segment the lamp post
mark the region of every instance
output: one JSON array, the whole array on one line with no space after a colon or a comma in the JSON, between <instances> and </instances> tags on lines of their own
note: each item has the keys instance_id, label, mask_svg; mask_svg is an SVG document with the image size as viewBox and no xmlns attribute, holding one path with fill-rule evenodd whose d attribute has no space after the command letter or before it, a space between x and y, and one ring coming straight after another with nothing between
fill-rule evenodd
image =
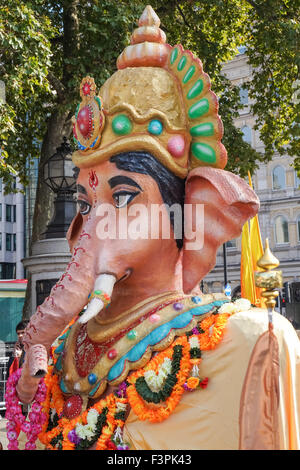
<instances>
[{"instance_id":1,"label":"lamp post","mask_svg":"<svg viewBox=\"0 0 300 470\"><path fill-rule=\"evenodd\" d=\"M224 269L224 287L228 286L227 285L227 258L226 247L226 243L223 243L223 253Z\"/></svg>"},{"instance_id":2,"label":"lamp post","mask_svg":"<svg viewBox=\"0 0 300 470\"><path fill-rule=\"evenodd\" d=\"M231 295L231 287L229 283L228 284L227 267L227 260L226 247L226 243L224 243L223 246L223 250L224 268L224 292L229 298Z\"/></svg>"},{"instance_id":3,"label":"lamp post","mask_svg":"<svg viewBox=\"0 0 300 470\"><path fill-rule=\"evenodd\" d=\"M73 175L73 170L74 166L71 158L72 150L65 136L63 142L56 150L56 151L44 164L42 169L43 179L44 183L54 192L56 196L54 202L54 213L52 218L48 225L46 230L43 235L45 239L58 238L64 238L72 220L76 212L76 203L73 196L76 190L76 181Z\"/></svg>"}]
</instances>

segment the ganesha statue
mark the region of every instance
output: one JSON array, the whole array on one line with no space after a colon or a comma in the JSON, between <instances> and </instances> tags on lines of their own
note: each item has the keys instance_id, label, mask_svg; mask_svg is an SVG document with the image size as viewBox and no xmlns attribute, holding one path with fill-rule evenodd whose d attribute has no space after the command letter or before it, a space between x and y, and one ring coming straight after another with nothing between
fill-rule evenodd
<instances>
[{"instance_id":1,"label":"ganesha statue","mask_svg":"<svg viewBox=\"0 0 300 470\"><path fill-rule=\"evenodd\" d=\"M8 413L11 448L16 448L16 435L21 430L28 434L27 448L34 448L36 440L47 449L78 450L137 449L299 449L299 379L300 345L296 332L288 321L279 314L273 313L271 342L266 351L275 353L268 367L256 347L257 341L268 329L268 310L253 307L245 298L232 303L223 293L203 294L198 284L215 265L217 250L223 243L240 235L244 223L258 212L260 201L243 179L225 170L227 154L221 140L223 131L217 100L200 60L180 45L169 46L154 9L147 5L131 38L131 43L118 58L116 72L106 81L98 92L93 78L85 76L80 85L81 100L73 118L73 134L77 149L73 155L77 181L78 211L67 234L72 257L64 273L32 317L24 335L26 358L23 368L16 373L9 388L9 396L32 405L28 422L19 416L13 400Z\"/></svg>"}]
</instances>

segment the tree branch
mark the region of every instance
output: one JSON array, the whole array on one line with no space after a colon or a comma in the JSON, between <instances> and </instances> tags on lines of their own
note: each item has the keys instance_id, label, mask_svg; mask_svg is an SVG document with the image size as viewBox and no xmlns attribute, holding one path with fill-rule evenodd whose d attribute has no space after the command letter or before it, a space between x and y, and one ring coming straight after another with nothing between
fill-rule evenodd
<instances>
[{"instance_id":1,"label":"tree branch","mask_svg":"<svg viewBox=\"0 0 300 470\"><path fill-rule=\"evenodd\" d=\"M178 4L179 3L175 2L176 4L176 6L180 14L183 19L184 22L187 27L192 28L188 21L187 21L183 12L181 8Z\"/></svg>"},{"instance_id":2,"label":"tree branch","mask_svg":"<svg viewBox=\"0 0 300 470\"><path fill-rule=\"evenodd\" d=\"M246 0L248 4L249 3L259 14L261 12L261 8L252 0Z\"/></svg>"},{"instance_id":3,"label":"tree branch","mask_svg":"<svg viewBox=\"0 0 300 470\"><path fill-rule=\"evenodd\" d=\"M64 37L64 35L59 35L61 36L56 36L52 38L50 38L51 45L52 44L63 43Z\"/></svg>"},{"instance_id":4,"label":"tree branch","mask_svg":"<svg viewBox=\"0 0 300 470\"><path fill-rule=\"evenodd\" d=\"M263 18L267 18L275 22L279 20L279 16L275 14L275 12L274 11L269 9L269 12L267 6L261 7L262 6L256 4L253 0L246 0L246 2L252 6L256 11L259 16ZM282 4L286 11L285 18L290 19L295 19L295 16L291 12L290 14L289 9L286 5Z\"/></svg>"},{"instance_id":5,"label":"tree branch","mask_svg":"<svg viewBox=\"0 0 300 470\"><path fill-rule=\"evenodd\" d=\"M80 41L79 40L79 27L78 8L79 0L69 0L64 4L63 15L63 25L64 31L63 50L64 54L63 75L63 82L66 87L68 87L68 83L72 78L75 72L74 67L70 63L78 53Z\"/></svg>"},{"instance_id":6,"label":"tree branch","mask_svg":"<svg viewBox=\"0 0 300 470\"><path fill-rule=\"evenodd\" d=\"M56 77L54 75L51 71L49 71L47 77L50 84L57 93L58 100L61 104L62 103L66 102L66 90L64 86L60 80Z\"/></svg>"}]
</instances>

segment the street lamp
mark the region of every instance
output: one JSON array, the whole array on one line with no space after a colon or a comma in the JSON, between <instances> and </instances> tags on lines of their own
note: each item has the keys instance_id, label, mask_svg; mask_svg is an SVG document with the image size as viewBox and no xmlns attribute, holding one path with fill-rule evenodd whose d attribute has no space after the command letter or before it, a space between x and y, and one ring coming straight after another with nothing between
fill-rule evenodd
<instances>
[{"instance_id":1,"label":"street lamp","mask_svg":"<svg viewBox=\"0 0 300 470\"><path fill-rule=\"evenodd\" d=\"M52 218L47 227L46 232L43 233L45 239L56 238L64 238L72 220L76 212L76 203L73 196L76 190L76 181L73 174L73 170L74 166L71 158L72 152L70 145L67 141L66 137L64 137L63 142L56 150L56 151L44 164L42 169L43 179L44 183L54 192L56 196L54 202L54 213Z\"/></svg>"},{"instance_id":2,"label":"street lamp","mask_svg":"<svg viewBox=\"0 0 300 470\"><path fill-rule=\"evenodd\" d=\"M231 287L229 283L228 284L227 267L227 262L226 245L226 241L223 245L223 251L224 269L224 294L230 297L231 295Z\"/></svg>"},{"instance_id":3,"label":"street lamp","mask_svg":"<svg viewBox=\"0 0 300 470\"><path fill-rule=\"evenodd\" d=\"M226 247L226 243L223 243L223 254L224 270L224 287L228 286L227 285L227 258Z\"/></svg>"}]
</instances>

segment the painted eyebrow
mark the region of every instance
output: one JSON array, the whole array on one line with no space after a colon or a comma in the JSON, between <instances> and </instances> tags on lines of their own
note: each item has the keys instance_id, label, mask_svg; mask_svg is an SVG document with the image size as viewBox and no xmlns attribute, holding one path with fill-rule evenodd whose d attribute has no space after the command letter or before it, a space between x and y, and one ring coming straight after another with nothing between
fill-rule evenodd
<instances>
[{"instance_id":1,"label":"painted eyebrow","mask_svg":"<svg viewBox=\"0 0 300 470\"><path fill-rule=\"evenodd\" d=\"M77 192L79 192L83 194L87 195L87 191L86 190L82 185L78 184L77 185Z\"/></svg>"},{"instance_id":2,"label":"painted eyebrow","mask_svg":"<svg viewBox=\"0 0 300 470\"><path fill-rule=\"evenodd\" d=\"M141 190L142 192L142 189L136 181L124 175L117 175L119 176L112 177L112 178L108 180L108 182L111 188L112 188L120 184L126 184L137 188Z\"/></svg>"}]
</instances>

